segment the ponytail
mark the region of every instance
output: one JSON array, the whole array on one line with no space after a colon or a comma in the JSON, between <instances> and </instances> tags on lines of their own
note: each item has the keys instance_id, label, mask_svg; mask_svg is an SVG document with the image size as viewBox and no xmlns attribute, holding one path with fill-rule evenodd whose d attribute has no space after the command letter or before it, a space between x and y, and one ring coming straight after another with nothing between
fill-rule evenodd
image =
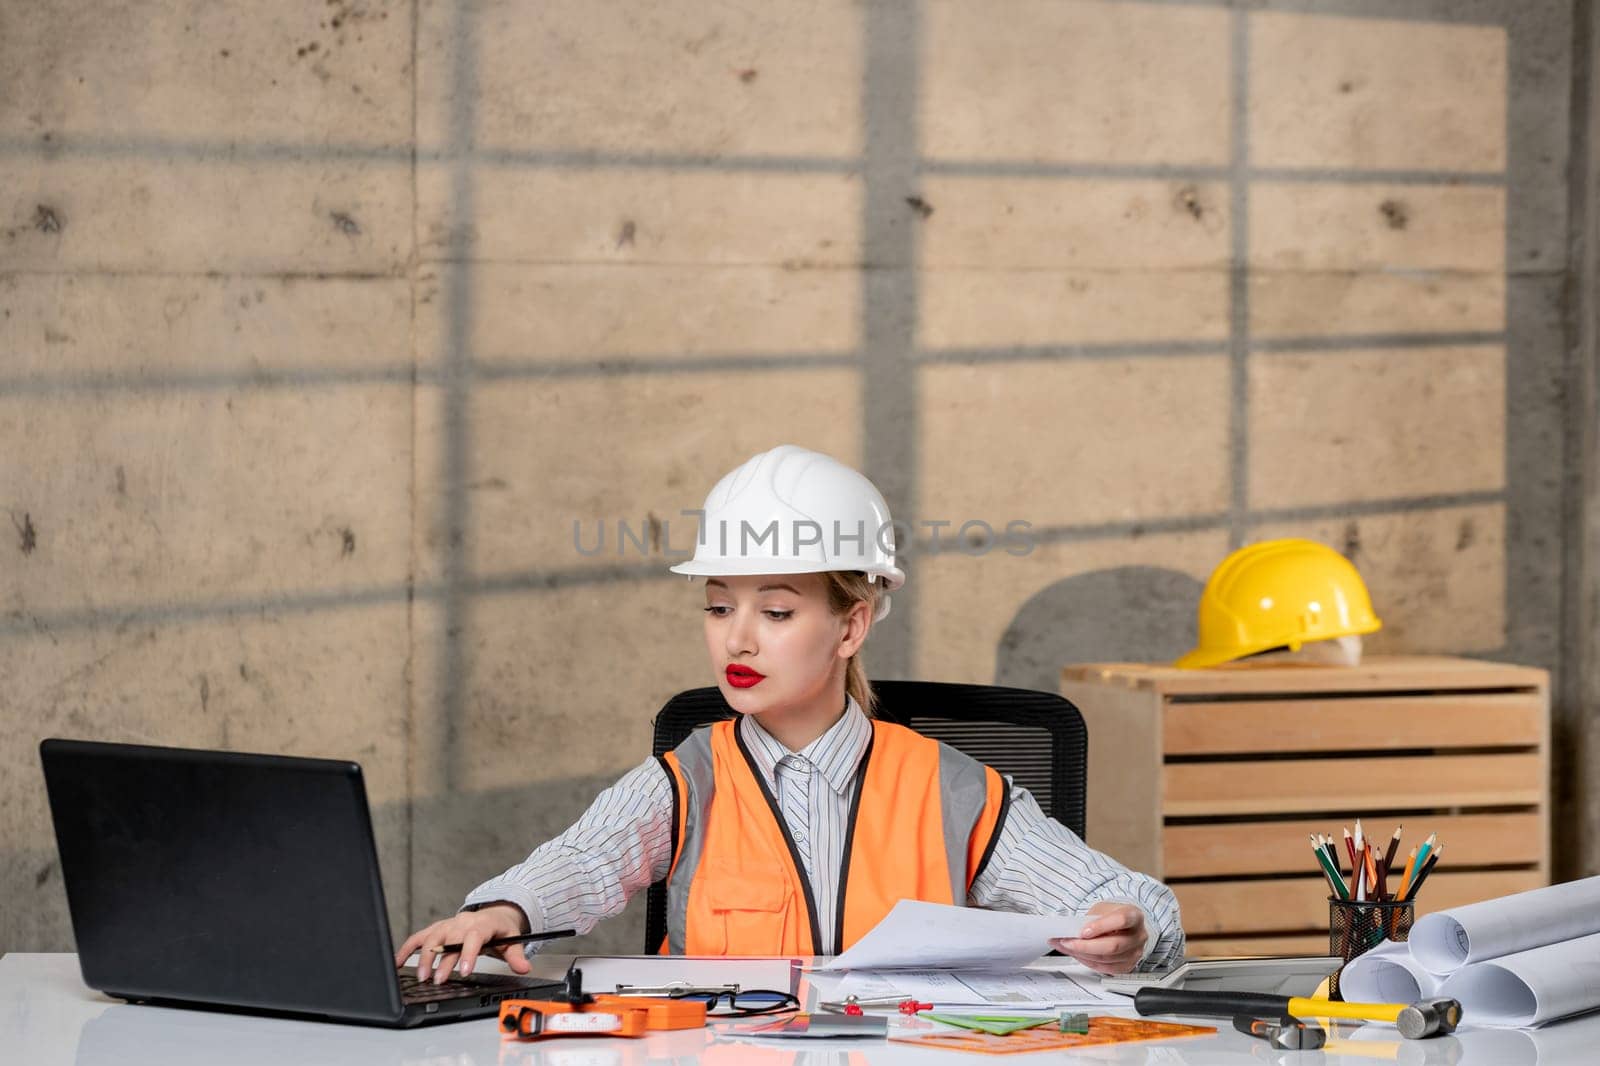
<instances>
[{"instance_id":1,"label":"ponytail","mask_svg":"<svg viewBox=\"0 0 1600 1066\"><path fill-rule=\"evenodd\" d=\"M876 698L859 655L850 658L847 665L846 684L847 694L854 699L869 718L874 716Z\"/></svg>"}]
</instances>

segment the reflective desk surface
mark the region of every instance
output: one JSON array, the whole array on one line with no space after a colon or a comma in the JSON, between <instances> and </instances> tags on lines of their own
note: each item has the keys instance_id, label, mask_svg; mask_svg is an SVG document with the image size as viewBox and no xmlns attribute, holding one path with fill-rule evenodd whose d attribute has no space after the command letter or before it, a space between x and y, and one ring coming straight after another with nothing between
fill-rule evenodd
<instances>
[{"instance_id":1,"label":"reflective desk surface","mask_svg":"<svg viewBox=\"0 0 1600 1066\"><path fill-rule=\"evenodd\" d=\"M0 1061L27 1066L323 1066L358 1063L388 1066L851 1066L914 1066L918 1064L1082 1062L1113 1066L1142 1063L1169 1066L1225 1066L1237 1063L1273 1063L1291 1066L1364 1066L1379 1061L1415 1065L1521 1066L1600 1063L1600 1013L1535 1031L1463 1030L1453 1036L1408 1042L1387 1026L1338 1027L1322 1052L1283 1052L1238 1033L1223 1019L1176 1019L1219 1026L1215 1036L995 1057L921 1048L879 1040L805 1041L754 1043L728 1040L703 1030L651 1034L643 1039L585 1038L532 1043L502 1042L492 1021L483 1019L405 1031L125 1004L84 987L74 954L10 954L0 959ZM540 969L565 969L563 956L547 956Z\"/></svg>"}]
</instances>

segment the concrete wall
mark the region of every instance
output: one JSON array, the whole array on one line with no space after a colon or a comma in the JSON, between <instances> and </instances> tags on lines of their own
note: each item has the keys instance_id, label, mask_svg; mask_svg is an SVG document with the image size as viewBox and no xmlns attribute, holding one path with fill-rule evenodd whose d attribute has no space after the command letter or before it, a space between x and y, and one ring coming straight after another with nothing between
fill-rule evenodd
<instances>
[{"instance_id":1,"label":"concrete wall","mask_svg":"<svg viewBox=\"0 0 1600 1066\"><path fill-rule=\"evenodd\" d=\"M34 749L40 736L63 735L355 757L366 766L396 931L452 910L464 891L570 821L597 790L647 753L650 715L672 692L707 682L693 589L663 572L711 481L750 452L787 440L863 466L920 532L907 554L912 583L868 648L873 674L1053 686L1066 660L1169 657L1187 646L1197 585L1231 545L1286 533L1321 537L1355 558L1387 623L1372 650L1457 652L1534 663L1571 679L1593 642L1562 596L1594 554L1575 552L1584 459L1564 397L1578 273L1568 248L1575 8L1564 0L1218 3L937 0L393 2L0 4L0 503L10 520L0 560L0 950L68 948L71 939ZM1600 871L1600 808L1576 789L1596 768L1593 669L1558 708L1569 825L1563 872ZM966 521L1030 521L1037 548L1023 557L949 550ZM588 943L630 950L642 939L637 912Z\"/></svg>"}]
</instances>

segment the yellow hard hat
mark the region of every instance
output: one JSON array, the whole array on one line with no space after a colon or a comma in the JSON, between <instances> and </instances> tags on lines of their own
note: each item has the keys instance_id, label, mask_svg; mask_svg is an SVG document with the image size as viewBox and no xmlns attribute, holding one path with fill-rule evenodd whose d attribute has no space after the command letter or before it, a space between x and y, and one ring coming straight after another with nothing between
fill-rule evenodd
<instances>
[{"instance_id":1,"label":"yellow hard hat","mask_svg":"<svg viewBox=\"0 0 1600 1066\"><path fill-rule=\"evenodd\" d=\"M1306 642L1376 632L1382 624L1373 611L1368 592L1356 568L1333 549L1308 539L1289 538L1261 542L1244 547L1228 555L1212 573L1201 596L1198 612L1198 646L1175 662L1179 668L1204 668L1284 646L1296 651Z\"/></svg>"}]
</instances>

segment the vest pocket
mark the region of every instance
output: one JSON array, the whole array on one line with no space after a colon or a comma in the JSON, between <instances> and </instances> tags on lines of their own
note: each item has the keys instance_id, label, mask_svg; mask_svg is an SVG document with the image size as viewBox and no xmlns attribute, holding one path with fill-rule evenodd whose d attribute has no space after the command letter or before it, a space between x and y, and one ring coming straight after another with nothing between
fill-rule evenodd
<instances>
[{"instance_id":1,"label":"vest pocket","mask_svg":"<svg viewBox=\"0 0 1600 1066\"><path fill-rule=\"evenodd\" d=\"M707 924L708 953L738 955L778 954L792 949L784 944L785 927L793 912L793 891L785 878L771 870L712 863L697 876L705 879L703 899L711 919Z\"/></svg>"}]
</instances>

